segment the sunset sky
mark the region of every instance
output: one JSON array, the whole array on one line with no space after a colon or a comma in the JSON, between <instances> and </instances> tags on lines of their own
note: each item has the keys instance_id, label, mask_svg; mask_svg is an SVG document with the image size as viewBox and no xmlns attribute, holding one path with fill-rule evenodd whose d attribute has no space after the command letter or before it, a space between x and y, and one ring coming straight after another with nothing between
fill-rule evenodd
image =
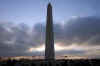
<instances>
[{"instance_id":1,"label":"sunset sky","mask_svg":"<svg viewBox=\"0 0 100 66\"><path fill-rule=\"evenodd\" d=\"M54 34L56 55L67 55L80 56L84 56L100 58L100 6L100 0L52 0L49 2L51 2L53 9L53 14L54 30ZM45 30L47 6L49 0L0 0L0 56L29 56L44 55L45 45Z\"/></svg>"}]
</instances>

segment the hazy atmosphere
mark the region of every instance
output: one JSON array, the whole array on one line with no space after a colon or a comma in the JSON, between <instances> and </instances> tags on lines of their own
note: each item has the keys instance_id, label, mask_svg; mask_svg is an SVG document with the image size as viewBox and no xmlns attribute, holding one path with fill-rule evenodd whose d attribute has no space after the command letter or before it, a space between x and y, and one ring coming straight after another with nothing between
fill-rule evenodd
<instances>
[{"instance_id":1,"label":"hazy atmosphere","mask_svg":"<svg viewBox=\"0 0 100 66\"><path fill-rule=\"evenodd\" d=\"M93 57L100 58L100 6L100 0L52 0L51 2L53 9L54 36L55 44L56 55L62 56L61 55L80 56ZM47 8L48 0L0 0L0 56L29 56L44 55L45 46L45 29Z\"/></svg>"}]
</instances>

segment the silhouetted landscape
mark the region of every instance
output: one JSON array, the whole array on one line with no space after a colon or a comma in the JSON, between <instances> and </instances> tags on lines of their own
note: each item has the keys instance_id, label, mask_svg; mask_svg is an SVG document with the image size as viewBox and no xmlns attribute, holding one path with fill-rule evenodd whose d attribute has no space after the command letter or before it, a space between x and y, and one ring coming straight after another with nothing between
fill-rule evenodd
<instances>
[{"instance_id":1,"label":"silhouetted landscape","mask_svg":"<svg viewBox=\"0 0 100 66\"><path fill-rule=\"evenodd\" d=\"M66 66L64 65L69 66L100 66L100 59L60 59L52 61L47 61L43 59L39 59L41 60L37 59L34 60L33 58L32 60L26 59L23 58L19 60L13 59L12 59L8 58L10 59L0 61L0 66Z\"/></svg>"}]
</instances>

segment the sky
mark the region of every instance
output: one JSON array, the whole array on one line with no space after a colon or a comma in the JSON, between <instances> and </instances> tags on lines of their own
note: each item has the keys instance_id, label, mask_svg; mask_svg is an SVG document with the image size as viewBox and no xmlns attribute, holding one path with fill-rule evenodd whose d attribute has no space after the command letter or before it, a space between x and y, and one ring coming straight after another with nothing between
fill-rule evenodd
<instances>
[{"instance_id":1,"label":"sky","mask_svg":"<svg viewBox=\"0 0 100 66\"><path fill-rule=\"evenodd\" d=\"M1 13L0 20L3 21L8 21L17 22L15 23L23 22L29 24L34 24L34 22L33 22L34 20L36 24L36 22L45 21L46 15L46 7L49 1L50 0L0 0L0 15ZM99 15L99 3L100 1L98 0L51 0L51 2L53 6L53 16L55 21L60 21L67 20L69 18L73 16L88 16Z\"/></svg>"},{"instance_id":2,"label":"sky","mask_svg":"<svg viewBox=\"0 0 100 66\"><path fill-rule=\"evenodd\" d=\"M56 55L65 55L80 56L93 57L100 58L100 35L100 7L99 9L100 3L99 5L100 1L98 0L50 0L53 8L53 13L54 31L55 45ZM27 56L40 55L44 55L45 45L45 27L46 21L47 5L49 1L49 0L0 0L0 56L23 56L23 55Z\"/></svg>"}]
</instances>

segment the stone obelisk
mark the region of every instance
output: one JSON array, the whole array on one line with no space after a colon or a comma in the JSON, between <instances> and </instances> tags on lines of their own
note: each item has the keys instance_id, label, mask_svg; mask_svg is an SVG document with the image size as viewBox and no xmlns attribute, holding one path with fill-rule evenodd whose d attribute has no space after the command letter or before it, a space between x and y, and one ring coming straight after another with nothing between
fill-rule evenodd
<instances>
[{"instance_id":1,"label":"stone obelisk","mask_svg":"<svg viewBox=\"0 0 100 66\"><path fill-rule=\"evenodd\" d=\"M54 44L54 40L53 27L53 21L52 10L52 6L50 2L47 7L47 18L46 31L46 35L45 48L45 60L54 60L55 58Z\"/></svg>"}]
</instances>

